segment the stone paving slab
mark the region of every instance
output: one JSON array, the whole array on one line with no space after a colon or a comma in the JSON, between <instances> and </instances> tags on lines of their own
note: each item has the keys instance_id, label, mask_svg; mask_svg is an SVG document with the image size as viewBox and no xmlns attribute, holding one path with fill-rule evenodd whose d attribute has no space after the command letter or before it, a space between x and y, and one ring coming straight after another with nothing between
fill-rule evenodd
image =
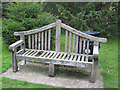
<instances>
[{"instance_id":1,"label":"stone paving slab","mask_svg":"<svg viewBox=\"0 0 120 90\"><path fill-rule=\"evenodd\" d=\"M89 79L90 75L90 69L89 65L87 68L74 67L62 66L58 66L58 65L54 68L56 68L55 71L56 76L54 77L49 77L48 74L48 66L50 66L45 64L35 63L27 62L27 64L23 66L21 66L21 69L17 72L12 72L12 68L10 68L4 73L0 75L0 77L7 77L13 79L24 81L30 82L33 83L44 84L54 86L69 88L103 88L103 83L101 75L99 70L96 71L98 71L97 73L96 82L94 83L90 83Z\"/></svg>"}]
</instances>

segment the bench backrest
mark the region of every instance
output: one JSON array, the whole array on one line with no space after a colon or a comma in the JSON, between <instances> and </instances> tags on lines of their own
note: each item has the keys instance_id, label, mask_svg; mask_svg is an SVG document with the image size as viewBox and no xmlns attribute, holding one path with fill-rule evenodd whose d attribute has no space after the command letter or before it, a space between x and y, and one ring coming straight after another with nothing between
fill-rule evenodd
<instances>
[{"instance_id":1,"label":"bench backrest","mask_svg":"<svg viewBox=\"0 0 120 90\"><path fill-rule=\"evenodd\" d=\"M65 52L74 53L78 53L78 50L80 54L82 52L84 55L85 53L85 49L87 49L87 53L88 55L89 44L90 40L94 41L96 45L100 42L107 42L107 39L106 38L102 38L96 37L86 34L71 27L61 22L61 20L57 20L56 22L42 27L37 29L26 31L19 32L15 32L14 35L19 36L20 36L20 39L24 40L24 44L25 42L25 37L28 37L28 48L31 49L47 50L50 50L51 40L51 28L55 27L56 25L56 40L55 49L58 53L60 50L60 42L61 40L60 41L61 35L61 27L65 29ZM78 41L78 37L80 37L80 41ZM79 46L79 51L78 48L78 44ZM25 47L26 46L22 47L25 48Z\"/></svg>"}]
</instances>

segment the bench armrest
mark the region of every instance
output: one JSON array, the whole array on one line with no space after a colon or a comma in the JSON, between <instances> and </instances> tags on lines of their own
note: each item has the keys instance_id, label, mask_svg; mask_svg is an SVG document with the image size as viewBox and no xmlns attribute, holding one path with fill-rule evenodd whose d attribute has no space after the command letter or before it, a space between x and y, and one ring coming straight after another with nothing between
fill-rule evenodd
<instances>
[{"instance_id":1,"label":"bench armrest","mask_svg":"<svg viewBox=\"0 0 120 90\"><path fill-rule=\"evenodd\" d=\"M14 49L18 47L19 46L20 46L24 43L23 40L20 40L12 44L8 47L8 49L14 51Z\"/></svg>"},{"instance_id":2,"label":"bench armrest","mask_svg":"<svg viewBox=\"0 0 120 90\"><path fill-rule=\"evenodd\" d=\"M99 45L94 45L93 50L93 56L94 60L98 60L99 52Z\"/></svg>"}]
</instances>

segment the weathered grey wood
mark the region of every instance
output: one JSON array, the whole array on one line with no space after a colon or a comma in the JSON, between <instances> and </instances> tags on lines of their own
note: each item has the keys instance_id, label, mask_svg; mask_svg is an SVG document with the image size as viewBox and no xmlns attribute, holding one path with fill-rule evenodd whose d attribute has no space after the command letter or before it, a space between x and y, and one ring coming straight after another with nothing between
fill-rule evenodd
<instances>
[{"instance_id":1,"label":"weathered grey wood","mask_svg":"<svg viewBox=\"0 0 120 90\"><path fill-rule=\"evenodd\" d=\"M33 56L36 52L37 51L34 51L27 56Z\"/></svg>"},{"instance_id":2,"label":"weathered grey wood","mask_svg":"<svg viewBox=\"0 0 120 90\"><path fill-rule=\"evenodd\" d=\"M16 54L15 56L16 52L16 48L13 52L12 50L12 64L13 72L19 71L18 70L17 62L16 58Z\"/></svg>"},{"instance_id":3,"label":"weathered grey wood","mask_svg":"<svg viewBox=\"0 0 120 90\"><path fill-rule=\"evenodd\" d=\"M41 49L43 50L44 41L43 37L44 39L43 35L44 37L44 32L42 32L42 40L41 47L42 45Z\"/></svg>"},{"instance_id":4,"label":"weathered grey wood","mask_svg":"<svg viewBox=\"0 0 120 90\"><path fill-rule=\"evenodd\" d=\"M54 58L57 53L54 53L51 58Z\"/></svg>"},{"instance_id":5,"label":"weathered grey wood","mask_svg":"<svg viewBox=\"0 0 120 90\"><path fill-rule=\"evenodd\" d=\"M80 61L81 54L80 56L79 54L77 61Z\"/></svg>"},{"instance_id":6,"label":"weathered grey wood","mask_svg":"<svg viewBox=\"0 0 120 90\"><path fill-rule=\"evenodd\" d=\"M89 41L91 40L87 40L87 56L89 53Z\"/></svg>"},{"instance_id":7,"label":"weathered grey wood","mask_svg":"<svg viewBox=\"0 0 120 90\"><path fill-rule=\"evenodd\" d=\"M82 37L80 37L79 49L79 54L81 54L82 42Z\"/></svg>"},{"instance_id":8,"label":"weathered grey wood","mask_svg":"<svg viewBox=\"0 0 120 90\"><path fill-rule=\"evenodd\" d=\"M28 39L29 49L31 49L31 37L32 36L28 35Z\"/></svg>"},{"instance_id":9,"label":"weathered grey wood","mask_svg":"<svg viewBox=\"0 0 120 90\"><path fill-rule=\"evenodd\" d=\"M47 58L50 58L50 55L51 57L54 52L51 52L48 56Z\"/></svg>"},{"instance_id":10,"label":"weathered grey wood","mask_svg":"<svg viewBox=\"0 0 120 90\"><path fill-rule=\"evenodd\" d=\"M75 41L75 34L73 34L73 47L72 52L74 53Z\"/></svg>"},{"instance_id":11,"label":"weathered grey wood","mask_svg":"<svg viewBox=\"0 0 120 90\"><path fill-rule=\"evenodd\" d=\"M39 51L41 49L40 46L41 37L39 32L38 39L38 47Z\"/></svg>"},{"instance_id":12,"label":"weathered grey wood","mask_svg":"<svg viewBox=\"0 0 120 90\"><path fill-rule=\"evenodd\" d=\"M45 31L45 50L47 50L47 31Z\"/></svg>"},{"instance_id":13,"label":"weathered grey wood","mask_svg":"<svg viewBox=\"0 0 120 90\"><path fill-rule=\"evenodd\" d=\"M51 29L49 29L48 41L48 50L50 50L51 38Z\"/></svg>"},{"instance_id":14,"label":"weathered grey wood","mask_svg":"<svg viewBox=\"0 0 120 90\"><path fill-rule=\"evenodd\" d=\"M70 55L71 54L68 54L65 60L69 60L68 59Z\"/></svg>"},{"instance_id":15,"label":"weathered grey wood","mask_svg":"<svg viewBox=\"0 0 120 90\"><path fill-rule=\"evenodd\" d=\"M60 53L56 53L58 54L53 58L56 59Z\"/></svg>"},{"instance_id":16,"label":"weathered grey wood","mask_svg":"<svg viewBox=\"0 0 120 90\"><path fill-rule=\"evenodd\" d=\"M71 55L70 60L72 60L74 55Z\"/></svg>"},{"instance_id":17,"label":"weathered grey wood","mask_svg":"<svg viewBox=\"0 0 120 90\"><path fill-rule=\"evenodd\" d=\"M66 52L62 58L63 60L65 58L66 54Z\"/></svg>"},{"instance_id":18,"label":"weathered grey wood","mask_svg":"<svg viewBox=\"0 0 120 90\"><path fill-rule=\"evenodd\" d=\"M68 38L68 31L66 29L66 35L65 46L65 52L67 52L67 48Z\"/></svg>"},{"instance_id":19,"label":"weathered grey wood","mask_svg":"<svg viewBox=\"0 0 120 90\"><path fill-rule=\"evenodd\" d=\"M22 33L22 35L20 35L20 40L23 40L23 44L21 46L21 50L22 48L24 53L25 49L25 37Z\"/></svg>"},{"instance_id":20,"label":"weathered grey wood","mask_svg":"<svg viewBox=\"0 0 120 90\"><path fill-rule=\"evenodd\" d=\"M50 52L47 52L43 57L45 58Z\"/></svg>"},{"instance_id":21,"label":"weathered grey wood","mask_svg":"<svg viewBox=\"0 0 120 90\"><path fill-rule=\"evenodd\" d=\"M69 40L69 53L71 53L71 41L72 33L70 31Z\"/></svg>"},{"instance_id":22,"label":"weathered grey wood","mask_svg":"<svg viewBox=\"0 0 120 90\"><path fill-rule=\"evenodd\" d=\"M84 62L85 55L82 55L82 57L81 61Z\"/></svg>"},{"instance_id":23,"label":"weathered grey wood","mask_svg":"<svg viewBox=\"0 0 120 90\"><path fill-rule=\"evenodd\" d=\"M17 54L22 54L23 50L24 49L20 49L20 50L15 53Z\"/></svg>"},{"instance_id":24,"label":"weathered grey wood","mask_svg":"<svg viewBox=\"0 0 120 90\"><path fill-rule=\"evenodd\" d=\"M78 37L77 35L76 42L76 53L78 53Z\"/></svg>"},{"instance_id":25,"label":"weathered grey wood","mask_svg":"<svg viewBox=\"0 0 120 90\"><path fill-rule=\"evenodd\" d=\"M49 76L53 77L54 75L54 66L53 62L50 62L49 65Z\"/></svg>"},{"instance_id":26,"label":"weathered grey wood","mask_svg":"<svg viewBox=\"0 0 120 90\"><path fill-rule=\"evenodd\" d=\"M61 20L57 20L56 23L56 48L55 46L56 52L58 52L60 51L60 43L61 31Z\"/></svg>"},{"instance_id":27,"label":"weathered grey wood","mask_svg":"<svg viewBox=\"0 0 120 90\"><path fill-rule=\"evenodd\" d=\"M15 48L22 45L24 42L23 40L20 40L14 43L9 46L9 50L10 50L14 51ZM23 48L22 47L22 49L23 49Z\"/></svg>"},{"instance_id":28,"label":"weathered grey wood","mask_svg":"<svg viewBox=\"0 0 120 90\"><path fill-rule=\"evenodd\" d=\"M57 58L60 59L62 57L63 53L60 53L59 57Z\"/></svg>"},{"instance_id":29,"label":"weathered grey wood","mask_svg":"<svg viewBox=\"0 0 120 90\"><path fill-rule=\"evenodd\" d=\"M32 36L32 49L34 49L34 33Z\"/></svg>"},{"instance_id":30,"label":"weathered grey wood","mask_svg":"<svg viewBox=\"0 0 120 90\"><path fill-rule=\"evenodd\" d=\"M85 46L86 38L84 38L83 47L83 54L85 54Z\"/></svg>"},{"instance_id":31,"label":"weathered grey wood","mask_svg":"<svg viewBox=\"0 0 120 90\"><path fill-rule=\"evenodd\" d=\"M36 56L39 52L38 50L33 56Z\"/></svg>"},{"instance_id":32,"label":"weathered grey wood","mask_svg":"<svg viewBox=\"0 0 120 90\"><path fill-rule=\"evenodd\" d=\"M73 60L74 61L76 61L77 56L76 54Z\"/></svg>"},{"instance_id":33,"label":"weathered grey wood","mask_svg":"<svg viewBox=\"0 0 120 90\"><path fill-rule=\"evenodd\" d=\"M27 56L34 51L31 51L26 54L24 55Z\"/></svg>"},{"instance_id":34,"label":"weathered grey wood","mask_svg":"<svg viewBox=\"0 0 120 90\"><path fill-rule=\"evenodd\" d=\"M53 27L55 27L56 23L52 23L52 24L47 25L40 28L27 31L15 32L14 33L15 36L20 36L21 34L26 35L33 34L37 33L42 32L49 29Z\"/></svg>"},{"instance_id":35,"label":"weathered grey wood","mask_svg":"<svg viewBox=\"0 0 120 90\"><path fill-rule=\"evenodd\" d=\"M96 79L96 75L98 64L98 60L93 60L93 63L91 69L91 73L90 82L93 83L94 83Z\"/></svg>"},{"instance_id":36,"label":"weathered grey wood","mask_svg":"<svg viewBox=\"0 0 120 90\"><path fill-rule=\"evenodd\" d=\"M35 34L35 49L37 49L37 42L38 38L37 40L37 34Z\"/></svg>"},{"instance_id":37,"label":"weathered grey wood","mask_svg":"<svg viewBox=\"0 0 120 90\"><path fill-rule=\"evenodd\" d=\"M107 39L105 38L96 37L91 35L89 35L80 31L77 30L65 24L61 23L61 27L73 33L74 34L78 35L79 36L84 37L88 39L100 42L107 42Z\"/></svg>"},{"instance_id":38,"label":"weathered grey wood","mask_svg":"<svg viewBox=\"0 0 120 90\"><path fill-rule=\"evenodd\" d=\"M26 51L26 52L21 55L23 56L27 54L27 53L31 51L32 50L30 50Z\"/></svg>"},{"instance_id":39,"label":"weathered grey wood","mask_svg":"<svg viewBox=\"0 0 120 90\"><path fill-rule=\"evenodd\" d=\"M41 57L45 55L46 53L47 52L43 52L39 57Z\"/></svg>"}]
</instances>

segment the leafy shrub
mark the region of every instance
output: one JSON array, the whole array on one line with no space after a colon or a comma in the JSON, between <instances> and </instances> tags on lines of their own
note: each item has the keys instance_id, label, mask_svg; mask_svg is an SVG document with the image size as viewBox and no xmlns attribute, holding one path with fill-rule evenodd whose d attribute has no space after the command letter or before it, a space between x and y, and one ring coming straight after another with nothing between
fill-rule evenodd
<instances>
[{"instance_id":1,"label":"leafy shrub","mask_svg":"<svg viewBox=\"0 0 120 90\"><path fill-rule=\"evenodd\" d=\"M47 25L54 22L59 18L57 17L56 17L50 14L51 13L43 12L43 3L32 3L26 2L28 3L24 2L26 3L21 2L17 2L15 3L3 3L3 18L2 23L3 21L3 27L2 32L3 38L6 44L10 44L20 39L18 38L20 37L15 37L13 33L17 31L24 31L31 30L37 28L39 28L45 25ZM51 34L56 34L54 33L53 33ZM52 39L54 39L53 36ZM52 44L54 43L53 41Z\"/></svg>"}]
</instances>

